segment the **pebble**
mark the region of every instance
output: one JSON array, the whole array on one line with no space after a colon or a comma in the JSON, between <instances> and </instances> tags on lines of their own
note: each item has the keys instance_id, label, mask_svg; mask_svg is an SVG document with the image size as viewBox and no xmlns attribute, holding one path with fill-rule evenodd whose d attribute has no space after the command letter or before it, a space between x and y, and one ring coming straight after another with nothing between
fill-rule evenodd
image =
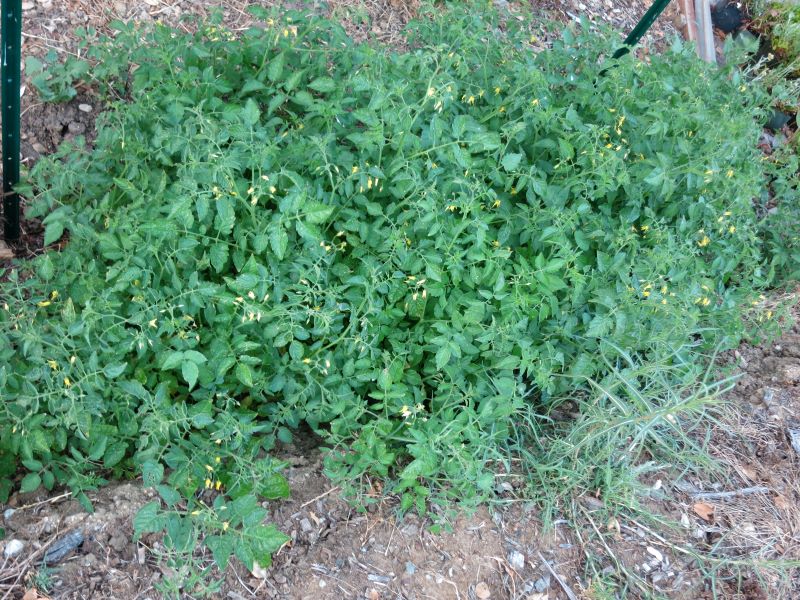
<instances>
[{"instance_id":1,"label":"pebble","mask_svg":"<svg viewBox=\"0 0 800 600\"><path fill-rule=\"evenodd\" d=\"M109 545L118 552L122 552L130 543L128 539L125 535L116 535L111 538Z\"/></svg>"},{"instance_id":2,"label":"pebble","mask_svg":"<svg viewBox=\"0 0 800 600\"><path fill-rule=\"evenodd\" d=\"M9 521L12 517L16 510L12 508L8 508L10 509L6 509L3 513L3 517L5 521Z\"/></svg>"},{"instance_id":3,"label":"pebble","mask_svg":"<svg viewBox=\"0 0 800 600\"><path fill-rule=\"evenodd\" d=\"M550 585L550 578L548 575L547 577L539 578L534 584L534 588L537 592L542 593L549 589Z\"/></svg>"},{"instance_id":4,"label":"pebble","mask_svg":"<svg viewBox=\"0 0 800 600\"><path fill-rule=\"evenodd\" d=\"M313 531L313 527L310 522L308 518L303 518L300 522L300 524L302 531L307 533Z\"/></svg>"},{"instance_id":5,"label":"pebble","mask_svg":"<svg viewBox=\"0 0 800 600\"><path fill-rule=\"evenodd\" d=\"M78 105L78 109L82 112L86 113L90 113L93 109L94 108L90 105L85 103L82 103Z\"/></svg>"},{"instance_id":6,"label":"pebble","mask_svg":"<svg viewBox=\"0 0 800 600\"><path fill-rule=\"evenodd\" d=\"M407 574L412 575L414 574L416 570L416 566L413 562L407 561L405 564L405 570Z\"/></svg>"},{"instance_id":7,"label":"pebble","mask_svg":"<svg viewBox=\"0 0 800 600\"><path fill-rule=\"evenodd\" d=\"M327 584L324 579L320 579L319 582L319 587L321 588L325 588Z\"/></svg>"},{"instance_id":8,"label":"pebble","mask_svg":"<svg viewBox=\"0 0 800 600\"><path fill-rule=\"evenodd\" d=\"M30 1L25 1L27 2L22 2L21 6L22 10L27 11L33 9L35 5L34 2Z\"/></svg>"},{"instance_id":9,"label":"pebble","mask_svg":"<svg viewBox=\"0 0 800 600\"><path fill-rule=\"evenodd\" d=\"M509 553L508 561L515 570L523 570L525 563L525 556L521 553L515 550Z\"/></svg>"},{"instance_id":10,"label":"pebble","mask_svg":"<svg viewBox=\"0 0 800 600\"><path fill-rule=\"evenodd\" d=\"M24 550L25 545L21 540L13 539L9 540L4 549L3 553L5 558L9 559L17 556Z\"/></svg>"},{"instance_id":11,"label":"pebble","mask_svg":"<svg viewBox=\"0 0 800 600\"><path fill-rule=\"evenodd\" d=\"M479 582L475 587L475 595L477 599L484 600L488 600L491 596L491 592L488 586L485 582Z\"/></svg>"},{"instance_id":12,"label":"pebble","mask_svg":"<svg viewBox=\"0 0 800 600\"><path fill-rule=\"evenodd\" d=\"M78 135L84 133L87 127L83 124L78 122L71 122L68 126L68 131L74 135Z\"/></svg>"},{"instance_id":13,"label":"pebble","mask_svg":"<svg viewBox=\"0 0 800 600\"><path fill-rule=\"evenodd\" d=\"M655 548L648 546L646 549L647 552L656 559L657 562L660 563L663 561L663 554Z\"/></svg>"}]
</instances>

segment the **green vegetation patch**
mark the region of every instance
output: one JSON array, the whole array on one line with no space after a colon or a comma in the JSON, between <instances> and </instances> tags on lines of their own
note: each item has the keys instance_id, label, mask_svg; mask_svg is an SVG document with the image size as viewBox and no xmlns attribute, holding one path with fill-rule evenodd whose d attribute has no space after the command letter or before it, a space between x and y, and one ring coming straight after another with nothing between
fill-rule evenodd
<instances>
[{"instance_id":1,"label":"green vegetation patch","mask_svg":"<svg viewBox=\"0 0 800 600\"><path fill-rule=\"evenodd\" d=\"M772 253L764 254L755 212L766 184L758 148L760 99L734 68L713 70L679 47L647 64L629 57L601 76L611 45L591 34L567 35L549 51L533 54L517 24L466 6L412 25L407 54L352 43L338 25L299 14L260 15L264 23L237 38L219 25L203 26L197 34L119 24L117 36L93 50L99 84L109 101L94 148L67 144L31 172L34 213L44 216L47 244L68 236L65 246L8 275L0 317L0 386L3 390L0 444L4 497L18 468L26 469L22 490L65 484L77 492L143 468L147 485L158 486L166 509L157 503L138 516L138 532L167 529L174 548L190 547L201 514L207 543L222 566L231 554L263 564L284 538L247 516L256 497L279 497L289 491L266 452L305 421L331 444L327 470L342 482L353 481L366 472L387 478L406 510L435 497L472 503L492 495L496 478L487 457L510 436L512 420L523 408L546 412L553 399L576 394L615 371L603 357L616 348L644 360L654 347L684 349L692 336L700 345L734 344L745 330L739 317L773 276ZM247 542L229 542L228 532L237 530ZM163 512L186 506L172 521Z\"/></svg>"}]
</instances>

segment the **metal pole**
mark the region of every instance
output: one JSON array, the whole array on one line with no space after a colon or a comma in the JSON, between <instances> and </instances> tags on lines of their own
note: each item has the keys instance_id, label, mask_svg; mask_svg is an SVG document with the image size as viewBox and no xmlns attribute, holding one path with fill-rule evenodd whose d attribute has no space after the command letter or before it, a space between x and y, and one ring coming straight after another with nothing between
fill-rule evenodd
<instances>
[{"instance_id":1,"label":"metal pole","mask_svg":"<svg viewBox=\"0 0 800 600\"><path fill-rule=\"evenodd\" d=\"M659 16L669 4L671 0L656 0L631 32L624 41L624 45L613 54L613 58L619 58L630 52L631 48L636 45L639 41L650 28Z\"/></svg>"},{"instance_id":2,"label":"metal pole","mask_svg":"<svg viewBox=\"0 0 800 600\"><path fill-rule=\"evenodd\" d=\"M21 51L22 0L2 0L0 36L2 45L2 62L0 66L2 114L3 193L4 225L4 238L9 241L17 240L20 236L20 209L19 196L12 190L19 181L20 167L20 73Z\"/></svg>"}]
</instances>

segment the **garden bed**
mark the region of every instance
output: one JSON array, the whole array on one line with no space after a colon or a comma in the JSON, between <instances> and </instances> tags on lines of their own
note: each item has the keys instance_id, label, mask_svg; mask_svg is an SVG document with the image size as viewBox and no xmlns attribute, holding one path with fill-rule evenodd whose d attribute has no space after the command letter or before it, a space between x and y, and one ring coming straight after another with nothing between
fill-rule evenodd
<instances>
[{"instance_id":1,"label":"garden bed","mask_svg":"<svg viewBox=\"0 0 800 600\"><path fill-rule=\"evenodd\" d=\"M238 562L230 568L216 597L323 598L499 598L539 600L580 595L597 598L615 588L632 597L649 587L671 598L726 596L754 599L776 597L797 586L796 572L772 564L759 565L757 560L798 560L798 493L795 475L798 460L789 432L798 427L791 415L798 414L798 329L763 347L743 345L726 359L746 374L730 393L733 408L714 425L694 433L700 441L708 434L708 451L727 468L712 475L700 469L681 478L673 467L650 472L645 480L651 489L644 494L650 514L678 524L676 529L637 520L587 493L560 507L554 522L524 500L524 473L513 464L495 469L492 486L498 493L498 502L465 516L434 508L430 516L396 518L400 497L384 497L381 479L366 477L357 489L366 512L356 512L338 487L325 476L321 451L315 444L281 443L274 454L289 465L286 474L292 498L264 503L270 520L290 538L275 552L273 568L250 572ZM17 538L26 545L18 560L4 565L1 582L10 597L36 598L35 589L52 598L158 598L153 586L176 575L157 556L165 551L160 534L149 533L132 543L134 513L157 496L137 480L87 493L96 511L89 517L69 494L16 493L9 499L6 541ZM77 90L79 96L65 105L24 104L23 130L30 132L23 148L30 161L53 152L61 140L84 134L92 142L93 120L100 108L88 90ZM333 6L356 39L360 36L392 42L416 9L415 3L341 3ZM83 546L52 571L19 563L77 526L88 533ZM67 13L41 3L30 13L33 30L49 46L60 44L53 36L81 15L78 10ZM136 7L150 18L176 19L191 9L204 9L203 3L163 4L149 2ZM28 257L41 253L44 229L35 221L29 221L19 256ZM705 502L692 499L698 492L736 490L765 485L770 491ZM227 5L226 21L234 32L247 25L241 6ZM103 3L76 3L89 9L84 23L102 27L104 18L97 14ZM550 9L571 19L577 7L554 5ZM728 569L726 559L740 559L746 568ZM135 10L125 3L114 3L113 11ZM60 26L42 35L43 22ZM432 533L443 521L451 531ZM541 44L547 45L547 28L541 28ZM794 298L783 297L781 307ZM762 310L773 310L769 300Z\"/></svg>"}]
</instances>

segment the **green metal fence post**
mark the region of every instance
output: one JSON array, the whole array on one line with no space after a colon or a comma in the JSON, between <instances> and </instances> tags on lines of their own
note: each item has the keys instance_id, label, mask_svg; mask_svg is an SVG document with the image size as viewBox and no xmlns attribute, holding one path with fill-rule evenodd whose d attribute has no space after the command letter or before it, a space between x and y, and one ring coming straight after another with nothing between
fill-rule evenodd
<instances>
[{"instance_id":1,"label":"green metal fence post","mask_svg":"<svg viewBox=\"0 0 800 600\"><path fill-rule=\"evenodd\" d=\"M21 58L22 0L2 0L2 11L0 33L2 48L2 64L0 70L2 92L0 98L2 105L2 133L3 179L4 237L8 242L20 238L20 215L19 196L12 190L19 181L20 167L20 66Z\"/></svg>"},{"instance_id":2,"label":"green metal fence post","mask_svg":"<svg viewBox=\"0 0 800 600\"><path fill-rule=\"evenodd\" d=\"M631 48L636 45L653 24L658 17L666 8L669 4L671 0L656 0L624 41L624 45L613 54L613 58L618 58L630 52Z\"/></svg>"}]
</instances>

